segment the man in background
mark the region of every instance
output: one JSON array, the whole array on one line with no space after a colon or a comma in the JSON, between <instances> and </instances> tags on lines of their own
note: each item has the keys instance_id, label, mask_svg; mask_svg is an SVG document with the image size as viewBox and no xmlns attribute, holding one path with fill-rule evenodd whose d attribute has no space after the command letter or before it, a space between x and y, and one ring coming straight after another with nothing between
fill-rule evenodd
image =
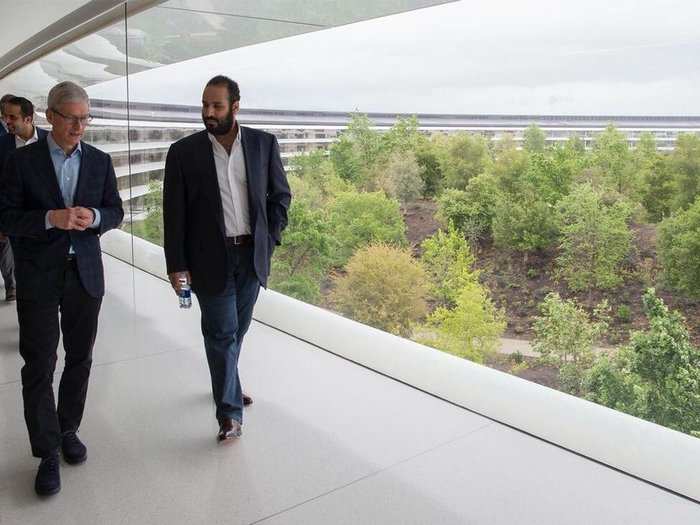
<instances>
[{"instance_id":1,"label":"man in background","mask_svg":"<svg viewBox=\"0 0 700 525\"><path fill-rule=\"evenodd\" d=\"M3 109L3 121L7 126L9 133L0 137L0 171L9 153L19 148L46 138L48 132L34 126L34 106L27 98L10 96L2 105ZM10 242L7 236L0 232L0 273L3 277L5 289L5 301L12 301L16 300L16 291L14 273L14 261Z\"/></svg>"}]
</instances>

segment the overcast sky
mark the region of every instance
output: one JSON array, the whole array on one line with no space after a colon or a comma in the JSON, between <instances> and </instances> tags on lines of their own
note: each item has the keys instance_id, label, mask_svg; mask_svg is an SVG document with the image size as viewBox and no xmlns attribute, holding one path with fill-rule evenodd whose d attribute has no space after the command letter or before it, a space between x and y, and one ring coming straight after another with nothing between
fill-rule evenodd
<instances>
[{"instance_id":1,"label":"overcast sky","mask_svg":"<svg viewBox=\"0 0 700 525\"><path fill-rule=\"evenodd\" d=\"M574 114L700 114L700 2L693 0L469 0L302 35L217 54L131 76L130 82L131 98L139 101L200 104L202 84L215 73L225 73L240 82L243 107L256 108L381 111L392 112ZM123 91L123 80L89 88L93 96L106 97Z\"/></svg>"}]
</instances>

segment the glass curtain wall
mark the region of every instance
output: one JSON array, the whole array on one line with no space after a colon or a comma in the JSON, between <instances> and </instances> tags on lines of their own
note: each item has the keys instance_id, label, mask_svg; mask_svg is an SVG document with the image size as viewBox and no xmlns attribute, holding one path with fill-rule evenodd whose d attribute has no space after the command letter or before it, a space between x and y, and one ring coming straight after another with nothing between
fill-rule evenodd
<instances>
[{"instance_id":1,"label":"glass curtain wall","mask_svg":"<svg viewBox=\"0 0 700 525\"><path fill-rule=\"evenodd\" d=\"M634 108L626 98L596 99L596 94L618 84L590 84L586 67L614 67L621 58L609 50L570 61L565 54L544 62L550 50L571 45L564 33L528 32L501 27L502 14L485 11L483 20L468 22L473 33L492 45L470 43L460 25L468 20L465 1L366 22L359 21L440 2L370 2L331 8L329 2L277 2L272 6L243 2L170 0L84 38L0 80L0 91L28 97L36 104L38 126L45 126L46 93L54 83L68 78L88 87L94 119L84 139L111 154L127 212L122 230L104 237L104 250L153 274L164 276L162 249L162 183L165 157L172 142L202 129L200 106L203 85L216 73L241 81L241 123L276 135L294 195L289 226L273 260L271 289L405 338L694 435L700 433L698 385L700 381L700 288L697 273L698 183L700 120L672 107L667 118L661 105L645 116L645 84L631 77L623 79L631 94L640 85L640 105ZM617 44L628 64L654 59L653 53L636 56L646 25L631 10L625 20L630 29ZM578 107L556 94L560 74L586 87ZM541 79L557 78L543 88L546 97L517 85L527 74L518 63L530 63ZM432 52L416 69L405 35L429 35L411 53ZM672 65L681 78L686 70L681 61ZM512 47L499 48L503 39L512 39ZM476 89L496 77L488 91ZM353 106L356 92L366 106ZM532 96L533 106L516 106Z\"/></svg>"},{"instance_id":2,"label":"glass curtain wall","mask_svg":"<svg viewBox=\"0 0 700 525\"><path fill-rule=\"evenodd\" d=\"M90 86L111 81L113 86L110 104L114 111L106 111L104 103L91 97L91 113L93 119L86 129L83 140L110 154L112 158L117 178L120 195L124 203L125 224L131 223L133 214L132 207L133 194L129 159L130 141L127 114L127 94L128 50L126 18L122 17L117 22L58 50L22 68L0 80L0 92L28 98L35 106L35 123L38 127L50 130L50 125L45 118L48 91L58 82L70 80L86 88L90 96ZM104 250L129 263L134 263L130 236L117 237L110 235L103 239Z\"/></svg>"}]
</instances>

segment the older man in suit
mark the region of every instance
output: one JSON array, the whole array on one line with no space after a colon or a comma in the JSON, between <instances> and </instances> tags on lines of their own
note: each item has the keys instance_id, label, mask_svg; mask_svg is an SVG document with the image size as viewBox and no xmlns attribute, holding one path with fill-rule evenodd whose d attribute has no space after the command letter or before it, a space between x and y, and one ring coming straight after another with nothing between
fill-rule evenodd
<instances>
[{"instance_id":1,"label":"older man in suit","mask_svg":"<svg viewBox=\"0 0 700 525\"><path fill-rule=\"evenodd\" d=\"M39 495L55 494L60 490L59 449L68 464L82 463L87 457L87 448L77 436L84 410L104 284L99 235L120 225L124 213L111 160L107 154L81 141L85 129L90 120L88 95L81 87L70 82L62 82L50 90L47 102L47 118L53 127L48 137L10 153L0 180L0 229L11 237L15 258L20 353L25 362L22 371L24 410L33 456L41 458L34 488ZM56 406L52 385L59 337L62 332L65 352L65 367L61 378Z\"/></svg>"},{"instance_id":2,"label":"older man in suit","mask_svg":"<svg viewBox=\"0 0 700 525\"><path fill-rule=\"evenodd\" d=\"M1 170L9 153L20 147L34 143L41 139L45 139L48 134L46 130L40 129L34 126L34 106L28 99L21 97L9 97L3 105L3 117L8 127L9 133L0 137L0 170ZM14 301L16 297L16 292L14 274L14 261L9 238L0 232L0 273L4 279L6 301Z\"/></svg>"},{"instance_id":3,"label":"older man in suit","mask_svg":"<svg viewBox=\"0 0 700 525\"><path fill-rule=\"evenodd\" d=\"M223 441L241 436L244 399L238 372L238 360L243 338L250 324L260 285L266 286L274 246L280 244L291 196L276 138L268 133L239 125L235 118L239 108L240 95L237 83L225 76L216 76L207 83L202 97L202 116L206 129L173 143L167 155L164 184L164 245L168 272L173 288L179 293L182 281L190 283L197 296L202 312L201 324L219 425L218 440Z\"/></svg>"}]
</instances>

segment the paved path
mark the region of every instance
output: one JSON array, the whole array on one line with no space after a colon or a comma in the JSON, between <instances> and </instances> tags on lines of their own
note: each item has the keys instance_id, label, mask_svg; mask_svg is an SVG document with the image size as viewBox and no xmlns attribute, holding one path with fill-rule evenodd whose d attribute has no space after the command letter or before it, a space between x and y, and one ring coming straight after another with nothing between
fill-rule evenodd
<instances>
[{"instance_id":1,"label":"paved path","mask_svg":"<svg viewBox=\"0 0 700 525\"><path fill-rule=\"evenodd\" d=\"M499 353L506 354L512 354L518 352L524 356L533 357L537 357L540 355L533 350L531 341L507 338L500 338L500 344ZM596 352L607 352L614 349L609 347L601 347L596 348Z\"/></svg>"}]
</instances>

